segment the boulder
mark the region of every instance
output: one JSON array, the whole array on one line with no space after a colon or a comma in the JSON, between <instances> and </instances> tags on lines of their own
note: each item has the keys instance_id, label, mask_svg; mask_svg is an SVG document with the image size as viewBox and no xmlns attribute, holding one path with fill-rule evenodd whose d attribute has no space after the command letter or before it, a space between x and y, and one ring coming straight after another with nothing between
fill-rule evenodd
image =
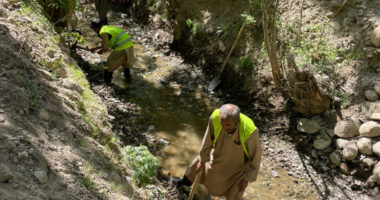
<instances>
[{"instance_id":1,"label":"boulder","mask_svg":"<svg viewBox=\"0 0 380 200\"><path fill-rule=\"evenodd\" d=\"M361 163L366 167L373 167L376 163L376 161L372 158L365 158L361 160Z\"/></svg>"},{"instance_id":2,"label":"boulder","mask_svg":"<svg viewBox=\"0 0 380 200\"><path fill-rule=\"evenodd\" d=\"M339 149L343 149L349 142L349 141L344 139L338 138L336 141L336 148Z\"/></svg>"},{"instance_id":3,"label":"boulder","mask_svg":"<svg viewBox=\"0 0 380 200\"><path fill-rule=\"evenodd\" d=\"M375 166L373 172L373 179L376 183L380 185L380 162L378 162Z\"/></svg>"},{"instance_id":4,"label":"boulder","mask_svg":"<svg viewBox=\"0 0 380 200\"><path fill-rule=\"evenodd\" d=\"M374 91L375 89L376 94L380 96L380 82L376 82L374 86Z\"/></svg>"},{"instance_id":5,"label":"boulder","mask_svg":"<svg viewBox=\"0 0 380 200\"><path fill-rule=\"evenodd\" d=\"M315 149L316 148L318 150L323 150L330 146L331 142L331 139L326 139L322 137L318 136L316 140L315 140L313 145Z\"/></svg>"},{"instance_id":6,"label":"boulder","mask_svg":"<svg viewBox=\"0 0 380 200\"><path fill-rule=\"evenodd\" d=\"M329 156L331 163L335 166L339 166L341 162L341 157L339 153L335 151L333 152L329 155Z\"/></svg>"},{"instance_id":7,"label":"boulder","mask_svg":"<svg viewBox=\"0 0 380 200\"><path fill-rule=\"evenodd\" d=\"M7 182L9 181L7 180L10 180L13 176L10 170L7 165L1 163L0 166L0 183Z\"/></svg>"},{"instance_id":8,"label":"boulder","mask_svg":"<svg viewBox=\"0 0 380 200\"><path fill-rule=\"evenodd\" d=\"M375 154L379 157L380 157L380 141L378 142L377 142L373 145L372 149Z\"/></svg>"},{"instance_id":9,"label":"boulder","mask_svg":"<svg viewBox=\"0 0 380 200\"><path fill-rule=\"evenodd\" d=\"M338 136L343 138L347 138L354 137L359 135L359 131L358 130L359 128L355 122L351 119L346 119L348 120L343 120L338 122L336 125L334 129L334 134Z\"/></svg>"},{"instance_id":10,"label":"boulder","mask_svg":"<svg viewBox=\"0 0 380 200\"><path fill-rule=\"evenodd\" d=\"M300 132L304 132L310 134L312 134L318 132L320 130L320 126L318 122L316 121L305 118L303 118L298 121L297 128Z\"/></svg>"},{"instance_id":11,"label":"boulder","mask_svg":"<svg viewBox=\"0 0 380 200\"><path fill-rule=\"evenodd\" d=\"M371 120L380 121L380 113L374 113L368 118Z\"/></svg>"},{"instance_id":12,"label":"boulder","mask_svg":"<svg viewBox=\"0 0 380 200\"><path fill-rule=\"evenodd\" d=\"M380 98L379 97L374 90L366 90L365 92L365 96L368 101L376 101Z\"/></svg>"},{"instance_id":13,"label":"boulder","mask_svg":"<svg viewBox=\"0 0 380 200\"><path fill-rule=\"evenodd\" d=\"M378 123L374 121L369 121L367 122L366 122L360 126L359 132L361 136L370 137L375 137L380 136L380 123Z\"/></svg>"},{"instance_id":14,"label":"boulder","mask_svg":"<svg viewBox=\"0 0 380 200\"><path fill-rule=\"evenodd\" d=\"M370 38L372 42L375 46L380 46L380 26L378 27L376 27L373 31L370 36Z\"/></svg>"},{"instance_id":15,"label":"boulder","mask_svg":"<svg viewBox=\"0 0 380 200\"><path fill-rule=\"evenodd\" d=\"M346 145L343 149L343 153L342 151L343 157L344 159L349 160L354 160L358 154L358 148L353 144L348 144L350 145Z\"/></svg>"},{"instance_id":16,"label":"boulder","mask_svg":"<svg viewBox=\"0 0 380 200\"><path fill-rule=\"evenodd\" d=\"M373 154L372 145L372 140L369 138L362 138L358 140L357 145L358 149L360 153L369 155Z\"/></svg>"},{"instance_id":17,"label":"boulder","mask_svg":"<svg viewBox=\"0 0 380 200\"><path fill-rule=\"evenodd\" d=\"M42 171L34 171L33 175L34 173L34 175L41 184L47 183L48 181L47 173L46 172L41 170Z\"/></svg>"}]
</instances>

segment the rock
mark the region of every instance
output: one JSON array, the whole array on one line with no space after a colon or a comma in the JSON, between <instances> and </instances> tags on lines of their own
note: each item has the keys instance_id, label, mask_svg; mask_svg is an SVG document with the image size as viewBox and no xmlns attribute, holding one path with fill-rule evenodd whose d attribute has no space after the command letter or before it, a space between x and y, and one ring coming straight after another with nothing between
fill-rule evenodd
<instances>
[{"instance_id":1,"label":"rock","mask_svg":"<svg viewBox=\"0 0 380 200\"><path fill-rule=\"evenodd\" d=\"M7 165L1 163L0 166L0 183L8 182L13 176Z\"/></svg>"},{"instance_id":2,"label":"rock","mask_svg":"<svg viewBox=\"0 0 380 200\"><path fill-rule=\"evenodd\" d=\"M50 49L47 53L47 54L50 58L54 58L54 56L56 52L57 51L51 50Z\"/></svg>"},{"instance_id":3,"label":"rock","mask_svg":"<svg viewBox=\"0 0 380 200\"><path fill-rule=\"evenodd\" d=\"M373 146L372 149L375 154L379 157L380 157L380 142L376 142Z\"/></svg>"},{"instance_id":4,"label":"rock","mask_svg":"<svg viewBox=\"0 0 380 200\"><path fill-rule=\"evenodd\" d=\"M380 113L374 113L368 118L371 120L373 120L380 121Z\"/></svg>"},{"instance_id":5,"label":"rock","mask_svg":"<svg viewBox=\"0 0 380 200\"><path fill-rule=\"evenodd\" d=\"M33 175L34 173L34 175L41 184L47 183L48 179L47 177L47 173L44 171L34 171Z\"/></svg>"},{"instance_id":6,"label":"rock","mask_svg":"<svg viewBox=\"0 0 380 200\"><path fill-rule=\"evenodd\" d=\"M152 133L156 130L155 126L154 125L150 125L147 130L147 132Z\"/></svg>"},{"instance_id":7,"label":"rock","mask_svg":"<svg viewBox=\"0 0 380 200\"><path fill-rule=\"evenodd\" d=\"M376 161L374 159L370 158L365 158L361 160L362 164L366 167L373 167L376 163Z\"/></svg>"},{"instance_id":8,"label":"rock","mask_svg":"<svg viewBox=\"0 0 380 200\"><path fill-rule=\"evenodd\" d=\"M279 176L277 171L273 170L271 170L272 177L277 178L281 177Z\"/></svg>"},{"instance_id":9,"label":"rock","mask_svg":"<svg viewBox=\"0 0 380 200\"><path fill-rule=\"evenodd\" d=\"M378 123L374 121L369 121L367 122L366 122L360 126L359 132L361 136L370 137L375 137L380 136L380 123Z\"/></svg>"},{"instance_id":10,"label":"rock","mask_svg":"<svg viewBox=\"0 0 380 200\"><path fill-rule=\"evenodd\" d=\"M331 7L335 9L336 8L338 8L342 6L342 2L338 0L332 0L330 3Z\"/></svg>"},{"instance_id":11,"label":"rock","mask_svg":"<svg viewBox=\"0 0 380 200\"><path fill-rule=\"evenodd\" d=\"M320 130L320 126L318 122L316 121L310 120L306 118L303 118L298 121L297 128L300 132L304 132L310 134L312 134L318 132Z\"/></svg>"},{"instance_id":12,"label":"rock","mask_svg":"<svg viewBox=\"0 0 380 200\"><path fill-rule=\"evenodd\" d=\"M341 163L339 166L340 171L344 174L349 175L350 175L351 171L345 163Z\"/></svg>"},{"instance_id":13,"label":"rock","mask_svg":"<svg viewBox=\"0 0 380 200\"><path fill-rule=\"evenodd\" d=\"M365 96L368 101L376 101L380 98L379 97L374 90L366 90L365 92Z\"/></svg>"},{"instance_id":14,"label":"rock","mask_svg":"<svg viewBox=\"0 0 380 200\"><path fill-rule=\"evenodd\" d=\"M70 79L69 79L65 78L67 79L63 79L61 83L63 87L65 87L67 89L74 90L78 92L80 95L83 91L83 90L74 80Z\"/></svg>"},{"instance_id":15,"label":"rock","mask_svg":"<svg viewBox=\"0 0 380 200\"><path fill-rule=\"evenodd\" d=\"M333 152L329 155L329 158L331 162L334 166L339 166L341 162L341 157L339 153L335 151Z\"/></svg>"},{"instance_id":16,"label":"rock","mask_svg":"<svg viewBox=\"0 0 380 200\"><path fill-rule=\"evenodd\" d=\"M161 138L158 140L158 144L161 146L166 146L170 144L171 143L167 140L163 138Z\"/></svg>"},{"instance_id":17,"label":"rock","mask_svg":"<svg viewBox=\"0 0 380 200\"><path fill-rule=\"evenodd\" d=\"M47 122L47 120L48 122L50 117L48 112L43 109L41 109L39 113L39 117L43 120Z\"/></svg>"},{"instance_id":18,"label":"rock","mask_svg":"<svg viewBox=\"0 0 380 200\"><path fill-rule=\"evenodd\" d=\"M354 160L358 154L358 149L355 144L348 144L350 145L346 145L343 149L343 153L342 151L343 157L344 159L349 160Z\"/></svg>"},{"instance_id":19,"label":"rock","mask_svg":"<svg viewBox=\"0 0 380 200\"><path fill-rule=\"evenodd\" d=\"M315 139L313 146L314 144L314 148L316 148L318 150L323 150L330 146L331 142L331 140L330 139L326 139L322 137L318 136L316 140Z\"/></svg>"},{"instance_id":20,"label":"rock","mask_svg":"<svg viewBox=\"0 0 380 200\"><path fill-rule=\"evenodd\" d=\"M336 145L337 149L343 149L349 142L349 141L344 139L338 138L336 141Z\"/></svg>"},{"instance_id":21,"label":"rock","mask_svg":"<svg viewBox=\"0 0 380 200\"><path fill-rule=\"evenodd\" d=\"M318 158L317 150L315 149L314 148L311 152L312 157L314 158Z\"/></svg>"},{"instance_id":22,"label":"rock","mask_svg":"<svg viewBox=\"0 0 380 200\"><path fill-rule=\"evenodd\" d=\"M374 86L374 91L375 89L376 94L380 96L380 82L378 82L380 81L376 82Z\"/></svg>"},{"instance_id":23,"label":"rock","mask_svg":"<svg viewBox=\"0 0 380 200\"><path fill-rule=\"evenodd\" d=\"M358 127L356 123L351 119L346 119L348 120L343 120L338 122L335 127L334 130L334 134L338 136L343 138L347 138L354 137L359 135Z\"/></svg>"},{"instance_id":24,"label":"rock","mask_svg":"<svg viewBox=\"0 0 380 200\"><path fill-rule=\"evenodd\" d=\"M378 162L375 166L373 172L373 178L376 183L380 185L380 162Z\"/></svg>"},{"instance_id":25,"label":"rock","mask_svg":"<svg viewBox=\"0 0 380 200\"><path fill-rule=\"evenodd\" d=\"M362 138L358 140L357 145L359 152L365 154L369 155L373 154L372 145L372 140L368 138Z\"/></svg>"},{"instance_id":26,"label":"rock","mask_svg":"<svg viewBox=\"0 0 380 200\"><path fill-rule=\"evenodd\" d=\"M322 127L320 130L322 138L326 139L327 140L331 140L332 137L327 133L326 129Z\"/></svg>"},{"instance_id":27,"label":"rock","mask_svg":"<svg viewBox=\"0 0 380 200\"><path fill-rule=\"evenodd\" d=\"M370 38L373 44L378 47L380 46L380 26L378 27L376 27L371 34Z\"/></svg>"},{"instance_id":28,"label":"rock","mask_svg":"<svg viewBox=\"0 0 380 200\"><path fill-rule=\"evenodd\" d=\"M4 123L5 121L5 120L4 116L0 115L0 123Z\"/></svg>"}]
</instances>

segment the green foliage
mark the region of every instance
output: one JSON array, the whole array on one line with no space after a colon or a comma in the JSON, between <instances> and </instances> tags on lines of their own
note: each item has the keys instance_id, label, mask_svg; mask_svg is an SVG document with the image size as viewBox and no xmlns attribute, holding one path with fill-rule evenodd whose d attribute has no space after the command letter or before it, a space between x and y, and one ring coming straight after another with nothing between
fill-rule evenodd
<instances>
[{"instance_id":1,"label":"green foliage","mask_svg":"<svg viewBox=\"0 0 380 200\"><path fill-rule=\"evenodd\" d=\"M147 5L150 11L152 11L154 13L162 13L166 14L162 11L164 11L164 6L166 2L165 0L147 0Z\"/></svg>"},{"instance_id":2,"label":"green foliage","mask_svg":"<svg viewBox=\"0 0 380 200\"><path fill-rule=\"evenodd\" d=\"M252 16L248 14L241 14L241 15L247 23L248 24L250 24L254 26L256 23L256 21L253 16Z\"/></svg>"},{"instance_id":3,"label":"green foliage","mask_svg":"<svg viewBox=\"0 0 380 200\"><path fill-rule=\"evenodd\" d=\"M156 171L158 167L158 162L157 158L152 155L148 150L149 149L145 146L134 147L132 146L127 146L122 150L123 154L127 161L130 165L132 170L132 176L133 182L138 184L139 185L144 186L150 183L151 183L151 178L155 176L157 172Z\"/></svg>"},{"instance_id":4,"label":"green foliage","mask_svg":"<svg viewBox=\"0 0 380 200\"><path fill-rule=\"evenodd\" d=\"M195 36L198 35L201 29L201 24L199 22L191 20L192 19L187 19L186 22L187 26L190 30L190 31L194 37Z\"/></svg>"},{"instance_id":5,"label":"green foliage","mask_svg":"<svg viewBox=\"0 0 380 200\"><path fill-rule=\"evenodd\" d=\"M216 28L218 30L215 33L215 35L220 36L218 37L226 38L228 35L229 34L228 31L230 27L230 24L222 24Z\"/></svg>"},{"instance_id":6,"label":"green foliage","mask_svg":"<svg viewBox=\"0 0 380 200\"><path fill-rule=\"evenodd\" d=\"M91 181L90 177L86 176L84 176L83 181L83 185L87 188L89 188L95 185L95 183Z\"/></svg>"},{"instance_id":7,"label":"green foliage","mask_svg":"<svg viewBox=\"0 0 380 200\"><path fill-rule=\"evenodd\" d=\"M31 110L36 110L39 106L39 99L40 99L39 97L35 91L32 87L30 83L27 79L24 79L23 81L23 85L24 87L27 91L29 95L30 99L30 105L29 105Z\"/></svg>"},{"instance_id":8,"label":"green foliage","mask_svg":"<svg viewBox=\"0 0 380 200\"><path fill-rule=\"evenodd\" d=\"M87 42L86 41L85 38L78 33L76 32L64 32L59 35L65 40L63 41L69 41L78 42L76 41L83 43Z\"/></svg>"},{"instance_id":9,"label":"green foliage","mask_svg":"<svg viewBox=\"0 0 380 200\"><path fill-rule=\"evenodd\" d=\"M250 72L252 71L254 67L254 63L250 57L249 55L244 55L246 56L241 56L239 60L238 65L240 69L246 72Z\"/></svg>"},{"instance_id":10,"label":"green foliage","mask_svg":"<svg viewBox=\"0 0 380 200\"><path fill-rule=\"evenodd\" d=\"M249 0L249 3L252 9L256 10L260 10L261 9L261 5L260 0Z\"/></svg>"}]
</instances>

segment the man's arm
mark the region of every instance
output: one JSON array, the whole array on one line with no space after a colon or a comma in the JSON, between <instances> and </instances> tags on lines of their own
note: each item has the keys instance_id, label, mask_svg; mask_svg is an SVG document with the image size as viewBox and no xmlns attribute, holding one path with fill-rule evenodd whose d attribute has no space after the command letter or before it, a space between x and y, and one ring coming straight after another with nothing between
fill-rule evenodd
<instances>
[{"instance_id":1,"label":"man's arm","mask_svg":"<svg viewBox=\"0 0 380 200\"><path fill-rule=\"evenodd\" d=\"M257 127L256 129L251 135L246 142L247 147L249 155L251 156L251 160L247 161L249 165L245 173L245 179L250 182L256 181L258 173L260 166L262 154L262 148L259 136L259 131Z\"/></svg>"},{"instance_id":2,"label":"man's arm","mask_svg":"<svg viewBox=\"0 0 380 200\"><path fill-rule=\"evenodd\" d=\"M200 150L200 161L204 163L210 161L210 154L213 144L212 138L211 137L213 134L213 126L211 118L210 117L208 124L202 143Z\"/></svg>"}]
</instances>

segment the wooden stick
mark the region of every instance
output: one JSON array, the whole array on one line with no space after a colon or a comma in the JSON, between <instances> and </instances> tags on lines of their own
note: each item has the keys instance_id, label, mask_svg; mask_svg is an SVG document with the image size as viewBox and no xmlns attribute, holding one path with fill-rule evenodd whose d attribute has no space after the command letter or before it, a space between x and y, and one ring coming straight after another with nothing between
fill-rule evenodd
<instances>
[{"instance_id":1,"label":"wooden stick","mask_svg":"<svg viewBox=\"0 0 380 200\"><path fill-rule=\"evenodd\" d=\"M199 184L200 179L203 174L203 172L201 169L197 174L192 187L191 190L190 194L188 198L188 200L192 200L194 196L196 190Z\"/></svg>"}]
</instances>

